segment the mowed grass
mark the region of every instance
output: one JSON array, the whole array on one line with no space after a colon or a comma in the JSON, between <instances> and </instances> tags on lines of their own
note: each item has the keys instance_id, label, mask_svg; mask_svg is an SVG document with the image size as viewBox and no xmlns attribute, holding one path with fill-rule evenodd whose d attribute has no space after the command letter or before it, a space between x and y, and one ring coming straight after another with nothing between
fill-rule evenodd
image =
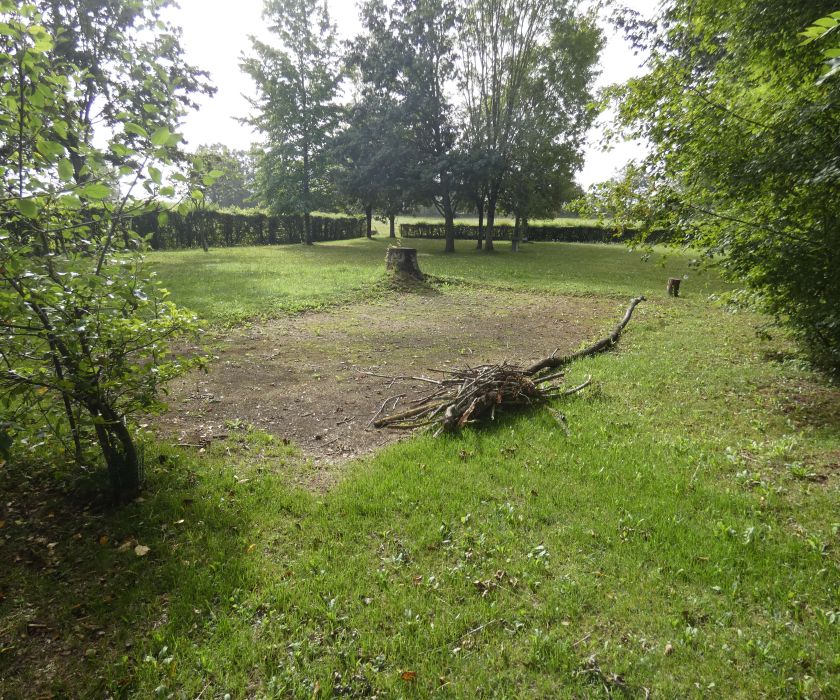
<instances>
[{"instance_id":1,"label":"mowed grass","mask_svg":"<svg viewBox=\"0 0 840 700\"><path fill-rule=\"evenodd\" d=\"M620 316L629 293L650 293L615 352L578 363L569 371L572 384L591 373L594 387L553 407L567 416L567 431L545 410L503 416L496 424L437 439L424 435L343 467L339 484L327 493L308 493L292 486L295 470L319 468L301 463L293 448L241 425L231 425L231 438L202 452L149 442L146 453L148 488L143 500L121 511L87 514L60 535L61 512L52 499L6 521L5 535L36 549L38 532L66 564L50 574L18 565L5 583L1 627L21 632L0 654L0 695L24 696L34 688L67 697L278 698L348 697L543 698L659 697L664 698L832 698L840 695L840 602L838 464L840 460L840 394L797 363L783 337L758 338L764 318L727 312L709 302L708 293L722 288L711 275L688 278L685 299L667 299L662 278L680 270L654 267L618 247L547 245L527 247L525 255L431 254L420 262L431 273L487 284L609 296ZM345 251L344 295L358 283L352 259L373 272L381 265L381 246L362 243L315 247L311 260L332 259L332 248ZM27 647L29 620L59 633ZM298 258L300 284L316 289L317 274ZM165 280L179 302L188 286L176 275ZM151 548L142 559L132 549L137 542ZM225 251L235 261L251 251Z\"/></svg>"},{"instance_id":2,"label":"mowed grass","mask_svg":"<svg viewBox=\"0 0 840 700\"><path fill-rule=\"evenodd\" d=\"M208 253L198 250L152 253L148 261L175 300L210 321L226 324L340 303L383 292L385 250L394 241L379 237L323 244L215 249ZM399 244L418 248L420 268L428 274L500 287L511 287L570 294L621 296L660 292L669 277L688 276L683 294L706 296L723 288L716 273L694 269L696 255L657 248L648 260L641 251L631 251L622 245L532 243L522 246L517 254L511 252L509 243L498 243L498 250L491 254L475 251L473 242L457 241L455 254L444 254L442 241L396 239Z\"/></svg>"}]
</instances>

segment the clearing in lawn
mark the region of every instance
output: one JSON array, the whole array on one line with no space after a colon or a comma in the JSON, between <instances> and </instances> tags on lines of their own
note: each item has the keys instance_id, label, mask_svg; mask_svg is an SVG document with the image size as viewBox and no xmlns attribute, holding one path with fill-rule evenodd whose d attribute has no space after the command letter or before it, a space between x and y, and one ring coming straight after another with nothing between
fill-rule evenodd
<instances>
[{"instance_id":1,"label":"clearing in lawn","mask_svg":"<svg viewBox=\"0 0 840 700\"><path fill-rule=\"evenodd\" d=\"M216 356L206 382L224 381L225 361L240 363L242 417L225 413L226 438L195 449L157 438L146 443L147 488L142 499L119 511L89 506L89 483L64 473L59 487L51 467L4 468L0 557L15 564L3 577L0 601L0 696L225 698L402 697L595 697L828 698L840 695L840 541L840 392L796 362L784 337L762 333L767 319L718 307L708 297L724 288L712 273L694 274L685 255L672 255L662 268L616 246L524 245L522 253L441 255L441 243L419 241L421 268L445 281L426 294L397 295L383 284L383 242L360 241L303 248L166 253L152 259L176 299L203 313ZM544 410L507 413L491 424L436 438L423 434L345 463L331 480L311 478L317 468L255 411L274 400L260 373L283 373L268 357L280 338L295 361L293 387L341 386L334 375L342 360L389 374L417 364L528 357L602 336L638 293L648 296L614 352L581 361L569 368L570 385L592 374L594 386L556 405L568 417L568 433ZM666 298L665 279L686 274L684 298ZM375 387L364 385L370 412L378 406ZM287 311L327 306L330 310L289 317ZM337 373L347 387L355 386L349 366ZM187 413L199 406L175 400L173 410ZM459 338L444 358L448 334ZM174 398L190 396L186 384Z\"/></svg>"},{"instance_id":2,"label":"clearing in lawn","mask_svg":"<svg viewBox=\"0 0 840 700\"><path fill-rule=\"evenodd\" d=\"M422 287L365 303L357 302L327 311L306 313L227 331L215 339L208 373L196 372L173 383L168 401L172 409L157 422L161 430L182 444L203 445L229 435L229 425L246 424L294 444L317 464L340 462L369 452L405 434L373 430L368 424L379 406L388 398L405 393L404 405L422 393L416 384L396 383L385 377L428 373L429 368L450 368L504 361L529 363L558 350L564 355L606 328L610 313L617 318L622 306L602 299L475 289L465 285L434 287ZM311 482L323 485L329 481L330 468L325 464L310 472Z\"/></svg>"}]
</instances>

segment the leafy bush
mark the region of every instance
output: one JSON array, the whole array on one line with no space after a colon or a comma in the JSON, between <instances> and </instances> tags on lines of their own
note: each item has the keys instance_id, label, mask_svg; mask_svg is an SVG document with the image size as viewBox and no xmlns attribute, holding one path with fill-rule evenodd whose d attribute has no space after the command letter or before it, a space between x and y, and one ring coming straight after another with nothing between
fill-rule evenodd
<instances>
[{"instance_id":1,"label":"leafy bush","mask_svg":"<svg viewBox=\"0 0 840 700\"><path fill-rule=\"evenodd\" d=\"M627 228L621 233L617 234L614 229L596 226L565 226L533 224L528 227L527 239L531 241L546 241L600 243L613 243L632 239L638 232ZM400 233L403 238L423 238L436 239L445 237L445 227L443 223L420 223L400 224ZM474 224L456 224L454 228L456 240L478 240L478 226ZM512 241L515 231L512 225L494 225L494 240Z\"/></svg>"},{"instance_id":2,"label":"leafy bush","mask_svg":"<svg viewBox=\"0 0 840 700\"><path fill-rule=\"evenodd\" d=\"M271 215L261 210L222 210L198 208L186 213L174 212L161 213L149 212L134 219L133 226L138 233L149 240L151 247L156 250L199 247L205 243L209 246L221 247L286 244L304 242L304 217L300 215L280 216ZM312 240L316 242L351 239L365 236L364 220L358 217L342 216L311 216Z\"/></svg>"}]
</instances>

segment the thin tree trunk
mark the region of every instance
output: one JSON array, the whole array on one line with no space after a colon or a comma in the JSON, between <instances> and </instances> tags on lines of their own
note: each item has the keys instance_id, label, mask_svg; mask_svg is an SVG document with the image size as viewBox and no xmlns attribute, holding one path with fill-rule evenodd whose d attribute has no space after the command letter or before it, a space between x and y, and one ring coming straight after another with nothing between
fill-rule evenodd
<instances>
[{"instance_id":1,"label":"thin tree trunk","mask_svg":"<svg viewBox=\"0 0 840 700\"><path fill-rule=\"evenodd\" d=\"M454 211L452 205L451 196L449 192L445 192L443 199L443 203L445 223L445 253L455 252L454 216Z\"/></svg>"},{"instance_id":2,"label":"thin tree trunk","mask_svg":"<svg viewBox=\"0 0 840 700\"><path fill-rule=\"evenodd\" d=\"M308 144L304 142L303 155L303 183L304 221L304 244L309 245L313 243L312 239L310 213L310 183L309 160L309 151Z\"/></svg>"},{"instance_id":3,"label":"thin tree trunk","mask_svg":"<svg viewBox=\"0 0 840 700\"><path fill-rule=\"evenodd\" d=\"M366 224L367 228L366 231L366 235L368 239L372 238L372 216L373 208L370 204L365 208L366 220Z\"/></svg>"},{"instance_id":4,"label":"thin tree trunk","mask_svg":"<svg viewBox=\"0 0 840 700\"><path fill-rule=\"evenodd\" d=\"M312 245L313 243L312 239L311 224L311 216L309 211L304 212L304 231L303 242L307 245Z\"/></svg>"},{"instance_id":5,"label":"thin tree trunk","mask_svg":"<svg viewBox=\"0 0 840 700\"><path fill-rule=\"evenodd\" d=\"M491 193L488 198L487 207L487 225L485 231L485 252L491 252L494 250L493 240L494 232L497 197L496 193Z\"/></svg>"},{"instance_id":6,"label":"thin tree trunk","mask_svg":"<svg viewBox=\"0 0 840 700\"><path fill-rule=\"evenodd\" d=\"M389 238L396 238L395 229L395 218L396 218L394 214L389 214Z\"/></svg>"},{"instance_id":7,"label":"thin tree trunk","mask_svg":"<svg viewBox=\"0 0 840 700\"><path fill-rule=\"evenodd\" d=\"M482 250L484 239L484 219L485 207L484 198L482 197L477 200L478 226L477 250Z\"/></svg>"}]
</instances>

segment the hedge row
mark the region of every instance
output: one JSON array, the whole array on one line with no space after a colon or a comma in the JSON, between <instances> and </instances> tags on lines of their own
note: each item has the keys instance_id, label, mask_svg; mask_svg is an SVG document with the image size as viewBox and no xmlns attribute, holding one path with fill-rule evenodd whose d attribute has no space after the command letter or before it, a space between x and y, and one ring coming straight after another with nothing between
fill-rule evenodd
<instances>
[{"instance_id":1,"label":"hedge row","mask_svg":"<svg viewBox=\"0 0 840 700\"><path fill-rule=\"evenodd\" d=\"M613 229L595 226L573 226L529 225L527 239L531 241L550 241L596 243L606 243L630 240L637 232L629 229L618 235ZM424 238L441 239L445 238L445 226L441 223L414 223L400 225L400 235L404 238ZM477 240L479 227L475 224L455 224L455 238L461 240ZM494 240L510 241L514 234L514 227L508 224L494 226Z\"/></svg>"},{"instance_id":2,"label":"hedge row","mask_svg":"<svg viewBox=\"0 0 840 700\"><path fill-rule=\"evenodd\" d=\"M163 216L154 213L144 214L134 219L133 228L139 235L150 236L151 247L156 250L201 247L203 234L209 247L222 247L300 243L303 239L304 225L302 216L275 216L260 212L234 212L222 210L194 210L184 215L173 211ZM330 241L364 237L366 232L364 219L344 216L333 217L311 216L312 241Z\"/></svg>"}]
</instances>

